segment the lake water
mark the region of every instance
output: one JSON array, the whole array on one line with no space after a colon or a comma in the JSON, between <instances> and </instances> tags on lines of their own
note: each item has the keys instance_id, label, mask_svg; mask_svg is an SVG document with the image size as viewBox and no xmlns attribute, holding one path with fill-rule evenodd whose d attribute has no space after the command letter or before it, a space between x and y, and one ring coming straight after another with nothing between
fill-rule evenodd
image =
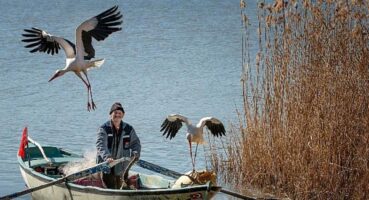
<instances>
[{"instance_id":1,"label":"lake water","mask_svg":"<svg viewBox=\"0 0 369 200\"><path fill-rule=\"evenodd\" d=\"M30 2L14 0L0 2L0 65L0 159L0 196L23 190L25 185L19 171L16 156L23 127L28 126L30 137L42 144L56 145L82 154L94 150L97 128L109 118L108 114L111 104L116 101L122 102L126 111L125 121L134 126L142 144L142 159L146 160L179 172L185 172L191 169L188 147L184 127L172 141L164 139L160 132L160 126L167 114L180 113L196 122L203 116L213 116L219 118L228 128L229 122L236 122L236 108L241 106L241 29L239 0L215 1L211 0L185 1L161 0L131 1L88 1L78 2L70 0L64 1L43 1L37 0ZM49 79L56 70L63 67L65 63L63 52L53 56L42 53L31 54L23 46L21 34L24 28L38 27L52 34L64 37L74 42L75 28L83 21L113 6L118 4L124 16L123 30L110 35L104 42L94 43L97 58L105 58L105 64L99 69L90 70L89 74L97 110L89 113L86 108L87 94L85 86L73 73L68 73L60 78L48 83ZM206 168L201 147L197 162L198 168ZM215 199L224 199L224 195L220 195ZM18 199L30 199L29 195Z\"/></svg>"}]
</instances>

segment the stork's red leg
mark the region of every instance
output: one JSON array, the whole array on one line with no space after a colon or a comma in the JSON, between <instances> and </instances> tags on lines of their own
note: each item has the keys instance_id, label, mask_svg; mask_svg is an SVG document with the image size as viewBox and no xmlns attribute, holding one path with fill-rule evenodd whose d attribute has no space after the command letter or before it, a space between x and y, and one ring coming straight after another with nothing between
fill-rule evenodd
<instances>
[{"instance_id":1,"label":"stork's red leg","mask_svg":"<svg viewBox=\"0 0 369 200\"><path fill-rule=\"evenodd\" d=\"M195 165L194 160L192 154L192 145L191 140L187 140L189 141L190 155L193 168L193 171L195 171Z\"/></svg>"},{"instance_id":2,"label":"stork's red leg","mask_svg":"<svg viewBox=\"0 0 369 200\"><path fill-rule=\"evenodd\" d=\"M92 109L95 110L96 108L96 106L93 100L92 92L92 88L88 77L87 72L83 71L84 75L85 75L87 80L89 93L91 98Z\"/></svg>"},{"instance_id":3,"label":"stork's red leg","mask_svg":"<svg viewBox=\"0 0 369 200\"><path fill-rule=\"evenodd\" d=\"M90 97L90 87L89 83L86 82L83 78L80 73L75 72L75 73L83 82L86 86L87 88L87 110L89 111L91 110Z\"/></svg>"},{"instance_id":4,"label":"stork's red leg","mask_svg":"<svg viewBox=\"0 0 369 200\"><path fill-rule=\"evenodd\" d=\"M198 142L196 145L194 158L193 159L194 166L195 166L195 162L197 154L198 144Z\"/></svg>"}]
</instances>

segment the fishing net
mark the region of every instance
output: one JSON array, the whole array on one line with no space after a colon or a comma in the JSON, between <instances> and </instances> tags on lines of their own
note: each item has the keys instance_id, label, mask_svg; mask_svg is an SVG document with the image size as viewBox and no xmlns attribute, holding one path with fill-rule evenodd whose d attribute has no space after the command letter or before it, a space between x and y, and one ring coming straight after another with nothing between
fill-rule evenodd
<instances>
[{"instance_id":1,"label":"fishing net","mask_svg":"<svg viewBox=\"0 0 369 200\"><path fill-rule=\"evenodd\" d=\"M201 171L192 171L185 174L178 178L174 184L172 188L181 188L194 185L202 185L208 183L209 181L211 185L216 185L216 181L217 177L215 172L214 171L210 171L205 170Z\"/></svg>"}]
</instances>

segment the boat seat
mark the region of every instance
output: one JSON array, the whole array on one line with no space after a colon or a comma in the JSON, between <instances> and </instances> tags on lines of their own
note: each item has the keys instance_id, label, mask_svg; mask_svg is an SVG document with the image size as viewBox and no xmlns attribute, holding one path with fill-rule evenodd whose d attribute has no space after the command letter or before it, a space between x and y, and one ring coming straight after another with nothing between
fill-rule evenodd
<instances>
[{"instance_id":1,"label":"boat seat","mask_svg":"<svg viewBox=\"0 0 369 200\"><path fill-rule=\"evenodd\" d=\"M45 153L46 157L48 157L53 165L58 165L69 162L76 161L82 158L83 157L79 157L68 155L64 153L58 148L50 146L43 146L43 149ZM44 159L42 154L38 147L30 147L24 150L26 150L26 155L29 155L30 159L31 166L33 167L50 164L47 160ZM22 160L28 165L28 161L27 156Z\"/></svg>"},{"instance_id":2,"label":"boat seat","mask_svg":"<svg viewBox=\"0 0 369 200\"><path fill-rule=\"evenodd\" d=\"M47 157L63 157L63 155L58 148L49 146L44 146L43 149ZM43 158L43 156L39 148L35 147L28 147L30 148L26 148L25 150L26 156L28 153L30 157L33 158Z\"/></svg>"},{"instance_id":3,"label":"boat seat","mask_svg":"<svg viewBox=\"0 0 369 200\"><path fill-rule=\"evenodd\" d=\"M57 157L53 158L50 158L51 163L53 166L57 166L61 164L69 163L70 162L74 162L79 160L82 158L74 157ZM50 164L49 162L44 159L32 159L30 160L31 164L31 167L42 166L42 165L46 165ZM25 163L28 167L28 162L26 162Z\"/></svg>"}]
</instances>

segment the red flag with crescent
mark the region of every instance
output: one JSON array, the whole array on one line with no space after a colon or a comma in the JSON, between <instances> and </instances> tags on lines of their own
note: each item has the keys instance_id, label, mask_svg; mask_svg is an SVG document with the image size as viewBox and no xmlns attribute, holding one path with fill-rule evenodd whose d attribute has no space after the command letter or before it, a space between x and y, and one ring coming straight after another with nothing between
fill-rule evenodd
<instances>
[{"instance_id":1,"label":"red flag with crescent","mask_svg":"<svg viewBox=\"0 0 369 200\"><path fill-rule=\"evenodd\" d=\"M20 156L23 160L25 157L25 148L28 143L28 138L27 140L28 134L28 130L26 126L23 130L22 136L19 149L18 152L18 156Z\"/></svg>"}]
</instances>

